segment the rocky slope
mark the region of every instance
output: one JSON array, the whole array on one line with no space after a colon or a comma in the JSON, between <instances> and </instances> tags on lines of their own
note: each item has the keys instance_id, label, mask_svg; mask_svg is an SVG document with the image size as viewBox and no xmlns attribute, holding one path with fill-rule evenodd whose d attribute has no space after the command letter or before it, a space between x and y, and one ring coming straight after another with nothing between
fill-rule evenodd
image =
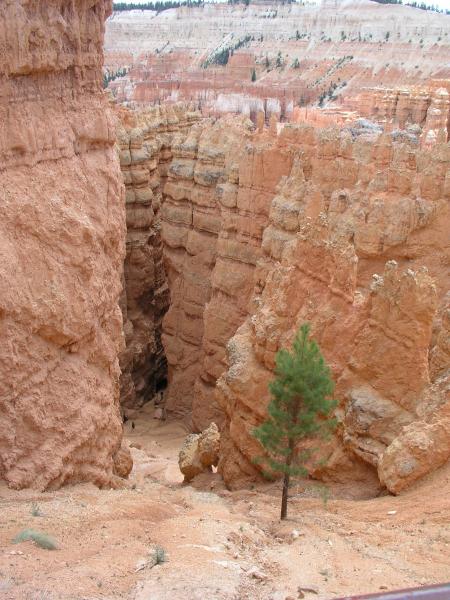
<instances>
[{"instance_id":1,"label":"rocky slope","mask_svg":"<svg viewBox=\"0 0 450 600\"><path fill-rule=\"evenodd\" d=\"M30 486L43 489L77 481L92 481L101 486L111 483L115 457L121 445L122 426L119 414L119 352L123 343L121 312L118 305L125 246L125 219L122 182L115 150L115 127L101 89L104 22L111 9L110 0L50 0L44 3L2 2L0 8L0 184L2 199L0 209L0 328L2 341L0 356L0 477L16 488Z\"/></svg>"},{"instance_id":2,"label":"rocky slope","mask_svg":"<svg viewBox=\"0 0 450 600\"><path fill-rule=\"evenodd\" d=\"M231 5L224 3L192 8L182 7L157 14L150 11L133 11L116 13L108 20L106 36L106 67L113 72L124 66L132 69L125 78L114 81L111 86L120 101L144 102L195 100L205 114L241 113L251 116L262 109L268 119L273 112L290 121L296 107L316 103L323 94L327 105L339 103L340 96L352 97L359 94L364 88L376 86L392 88L428 83L433 78L448 78L450 74L447 58L450 48L450 17L404 6L384 5L366 0L337 0L312 6L269 4ZM216 63L226 49L232 54L225 67ZM257 81L251 81L254 68Z\"/></svg>"},{"instance_id":3,"label":"rocky slope","mask_svg":"<svg viewBox=\"0 0 450 600\"><path fill-rule=\"evenodd\" d=\"M134 467L126 487L118 490L99 490L91 485L73 486L40 494L34 490L17 492L0 484L2 511L0 534L0 583L3 599L14 600L44 597L48 600L88 599L167 600L237 600L283 600L300 596L298 589L303 588L305 597L323 600L447 582L450 535L448 531L450 463L416 490L409 490L400 496L383 495L370 499L364 486L328 484L330 498L325 506L317 487L305 480L295 481L289 503L290 519L284 523L279 521L280 484L261 484L247 490L226 491L218 473L203 474L189 485L183 485L176 458L186 433L179 422L162 423L152 419L146 407L137 413L134 430L129 422L125 424L125 434L133 455ZM37 528L37 523L57 540L59 551L47 552L30 542L10 546L21 527ZM166 563L153 567L152 556L156 546L162 546L169 557ZM44 516L36 518L30 512L31 505L38 506Z\"/></svg>"}]
</instances>

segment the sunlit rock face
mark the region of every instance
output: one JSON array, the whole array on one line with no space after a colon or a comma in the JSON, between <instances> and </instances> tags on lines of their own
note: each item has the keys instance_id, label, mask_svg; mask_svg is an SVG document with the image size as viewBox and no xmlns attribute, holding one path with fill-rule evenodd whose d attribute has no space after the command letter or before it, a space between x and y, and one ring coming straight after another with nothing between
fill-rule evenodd
<instances>
[{"instance_id":1,"label":"sunlit rock face","mask_svg":"<svg viewBox=\"0 0 450 600\"><path fill-rule=\"evenodd\" d=\"M88 481L107 486L113 477L114 459L121 445L122 429L119 411L119 352L123 347L122 318L118 304L125 247L125 216L122 181L114 144L116 127L101 87L104 21L112 9L110 0L52 0L38 3L21 0L0 3L0 123L0 217L0 326L2 343L0 350L0 476L12 487L54 488L67 482Z\"/></svg>"}]
</instances>

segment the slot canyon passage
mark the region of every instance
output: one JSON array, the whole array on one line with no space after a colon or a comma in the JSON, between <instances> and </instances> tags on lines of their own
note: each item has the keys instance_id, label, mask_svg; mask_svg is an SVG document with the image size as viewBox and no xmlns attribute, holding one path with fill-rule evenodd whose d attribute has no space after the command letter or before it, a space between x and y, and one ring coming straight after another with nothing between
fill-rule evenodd
<instances>
[{"instance_id":1,"label":"slot canyon passage","mask_svg":"<svg viewBox=\"0 0 450 600\"><path fill-rule=\"evenodd\" d=\"M357 70L358 42L365 57L367 39L353 42L349 92L338 108L318 106L312 90L309 116L300 107L289 118L276 102L252 104L247 98L238 111L221 110L216 92L201 106L197 93L170 100L146 71L159 57L132 66L129 75L112 82L111 89L103 91L105 20L109 17L105 65L124 65L124 26L109 0L6 0L0 3L0 597L7 599L326 599L448 581L450 564L450 17L408 7L386 7L367 0L337 3L346 36L357 10L406 11L398 42L427 18L423 67L403 88L366 88L377 82L377 71ZM276 352L290 344L299 326L307 321L330 366L336 388L338 430L321 446L322 465L292 484L288 521L278 522L280 482L265 482L255 464L262 448L251 434L265 417ZM221 432L217 467L183 484L177 453L190 432L201 432L215 422ZM173 9L156 14L154 39L172 32L182 39L191 28L182 19L197 18L201 7ZM25 528L41 531L55 539L57 549L51 552L29 541L15 545L11 542ZM223 74L232 91L240 59L248 65L248 52L237 53ZM204 5L204 20L215 22L217 10L235 19L233 6ZM168 559L157 566L151 561L155 548L163 547ZM212 27L201 29L196 44L208 44ZM323 38L313 52L327 62ZM380 50L384 60L391 51L388 38ZM290 28L288 7L278 8Z\"/></svg>"}]
</instances>

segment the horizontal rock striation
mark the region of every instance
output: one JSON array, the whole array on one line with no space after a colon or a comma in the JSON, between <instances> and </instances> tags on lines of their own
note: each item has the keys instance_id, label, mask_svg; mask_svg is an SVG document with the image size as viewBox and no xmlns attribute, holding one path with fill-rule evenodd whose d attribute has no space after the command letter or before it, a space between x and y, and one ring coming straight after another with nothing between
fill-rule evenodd
<instances>
[{"instance_id":1,"label":"horizontal rock striation","mask_svg":"<svg viewBox=\"0 0 450 600\"><path fill-rule=\"evenodd\" d=\"M248 124L225 120L214 125L211 121L204 121L192 128L187 137L173 146L173 159L168 171L162 215L162 232L165 260L171 293L171 304L163 325L164 334L163 339L169 366L169 387L167 395L167 409L180 415L195 411L194 404L204 413L208 413L212 421L215 411L208 406L212 403L212 398L197 398L199 391L203 387L200 377L208 381L211 377L212 366L204 365L206 358L204 345L205 331L205 311L211 295L213 281L212 276L217 257L218 236L221 226L221 206L216 195L220 180L225 183L229 178L227 174L232 169L231 156L236 157L240 152L245 139L249 137ZM202 430L203 420L194 415L194 429ZM223 305L222 310L227 312L227 305Z\"/></svg>"},{"instance_id":2,"label":"horizontal rock striation","mask_svg":"<svg viewBox=\"0 0 450 600\"><path fill-rule=\"evenodd\" d=\"M449 186L450 146L438 143L432 153L409 144L394 143L388 134L352 141L348 132L317 130L309 126L286 126L280 135L299 149L291 172L271 203L270 222L262 234L263 257L258 263L253 302L255 309L228 344L229 369L217 382L217 400L226 412L219 469L229 485L238 485L258 475L252 461L262 451L250 431L264 419L276 350L288 346L298 327L307 320L332 369L337 385L339 438L322 450L329 464L316 475L341 479L370 476L370 468L378 468L380 481L396 493L442 463L448 455L448 444L443 442L448 398L449 368L446 327L445 295L449 288ZM441 402L432 400L438 379ZM426 441L414 439L419 428Z\"/></svg>"},{"instance_id":3,"label":"horizontal rock striation","mask_svg":"<svg viewBox=\"0 0 450 600\"><path fill-rule=\"evenodd\" d=\"M119 110L120 125L118 135L121 168L126 188L126 211L127 227L126 256L124 266L124 288L121 300L126 344L126 348L121 355L121 402L123 406L132 407L140 406L153 397L156 390L164 387L167 374L167 364L161 340L162 319L169 306L169 290L163 263L160 214L162 195L167 169L172 157L171 149L174 138L183 134L198 119L198 115L181 106L168 108L162 107L140 112L135 112L124 109Z\"/></svg>"},{"instance_id":4,"label":"horizontal rock striation","mask_svg":"<svg viewBox=\"0 0 450 600\"><path fill-rule=\"evenodd\" d=\"M221 422L224 414L215 402L214 389L216 381L226 368L225 345L249 313L249 304L253 288L253 273L261 252L262 232L268 221L270 203L280 178L289 172L293 156L290 147L277 146L277 137L267 133L254 135L251 123L241 118L223 118L213 124L208 120L193 128L185 141L173 147L174 157L169 170L162 213L162 233L165 246L164 252L171 292L171 305L163 324L163 338L169 365L168 411L181 413L192 412L192 427L200 431L212 421Z\"/></svg>"},{"instance_id":5,"label":"horizontal rock striation","mask_svg":"<svg viewBox=\"0 0 450 600\"><path fill-rule=\"evenodd\" d=\"M419 135L422 146L431 146L441 137L440 141L448 141L450 134L450 80L431 80L428 86L403 86L399 88L385 88L379 87L366 90L354 96L340 98L342 111L349 109L362 116L371 118L381 122L392 123L392 127L402 130L410 128L411 125L420 127L413 127L412 132ZM401 133L393 131L394 136Z\"/></svg>"},{"instance_id":6,"label":"horizontal rock striation","mask_svg":"<svg viewBox=\"0 0 450 600\"><path fill-rule=\"evenodd\" d=\"M36 4L21 0L1 2L0 11L0 191L0 329L2 342L0 352L0 476L13 488L34 487L47 490L69 482L88 481L107 486L113 477L114 459L121 445L122 429L119 411L119 352L123 346L122 319L118 303L125 246L125 219L122 182L115 150L115 125L101 89L104 21L112 9L110 0L50 0Z\"/></svg>"},{"instance_id":7,"label":"horizontal rock striation","mask_svg":"<svg viewBox=\"0 0 450 600\"><path fill-rule=\"evenodd\" d=\"M201 7L182 7L158 13L151 11L118 11L108 20L106 36L106 64L112 73L122 66L130 69L126 77L117 79L109 85L119 100L146 103L195 101L205 115L218 115L233 112L252 117L262 110L268 120L275 113L284 120L295 121L295 109L316 103L322 98L321 105L339 108L339 100L358 95L367 87L385 88L388 97L390 89L427 83L433 78L450 78L447 57L449 52L450 16L398 5L382 4L366 0L339 0L303 5L296 3L254 3L248 6L223 3L208 4ZM419 113L425 104L419 95L414 110ZM409 103L408 92L400 91L400 109L403 100ZM392 104L394 97L385 99L387 110Z\"/></svg>"}]
</instances>

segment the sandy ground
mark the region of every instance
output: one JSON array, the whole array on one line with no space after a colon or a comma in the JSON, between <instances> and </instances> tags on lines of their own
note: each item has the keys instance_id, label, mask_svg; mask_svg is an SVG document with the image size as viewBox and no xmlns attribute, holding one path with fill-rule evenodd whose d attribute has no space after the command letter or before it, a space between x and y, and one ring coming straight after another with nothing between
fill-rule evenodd
<instances>
[{"instance_id":1,"label":"sandy ground","mask_svg":"<svg viewBox=\"0 0 450 600\"><path fill-rule=\"evenodd\" d=\"M180 423L163 423L152 419L150 409L135 418L135 429L127 421L126 436L131 444L135 465L126 489L100 491L92 485L77 485L54 492L11 491L0 485L0 598L5 600L106 599L159 600L223 599L280 600L303 598L326 600L350 594L450 581L450 466L442 470L420 486L400 497L385 496L355 500L354 490L333 488L325 506L323 495L301 482L294 490L290 505L290 519L281 525L278 519L280 487L276 484L258 486L251 490L228 493L217 474L204 475L193 485L183 485L177 465L177 453L186 432ZM57 540L59 547L56 551L42 550L31 541L13 545L11 539L26 527L47 533ZM167 552L167 562L153 567L153 552L157 544Z\"/></svg>"}]
</instances>

